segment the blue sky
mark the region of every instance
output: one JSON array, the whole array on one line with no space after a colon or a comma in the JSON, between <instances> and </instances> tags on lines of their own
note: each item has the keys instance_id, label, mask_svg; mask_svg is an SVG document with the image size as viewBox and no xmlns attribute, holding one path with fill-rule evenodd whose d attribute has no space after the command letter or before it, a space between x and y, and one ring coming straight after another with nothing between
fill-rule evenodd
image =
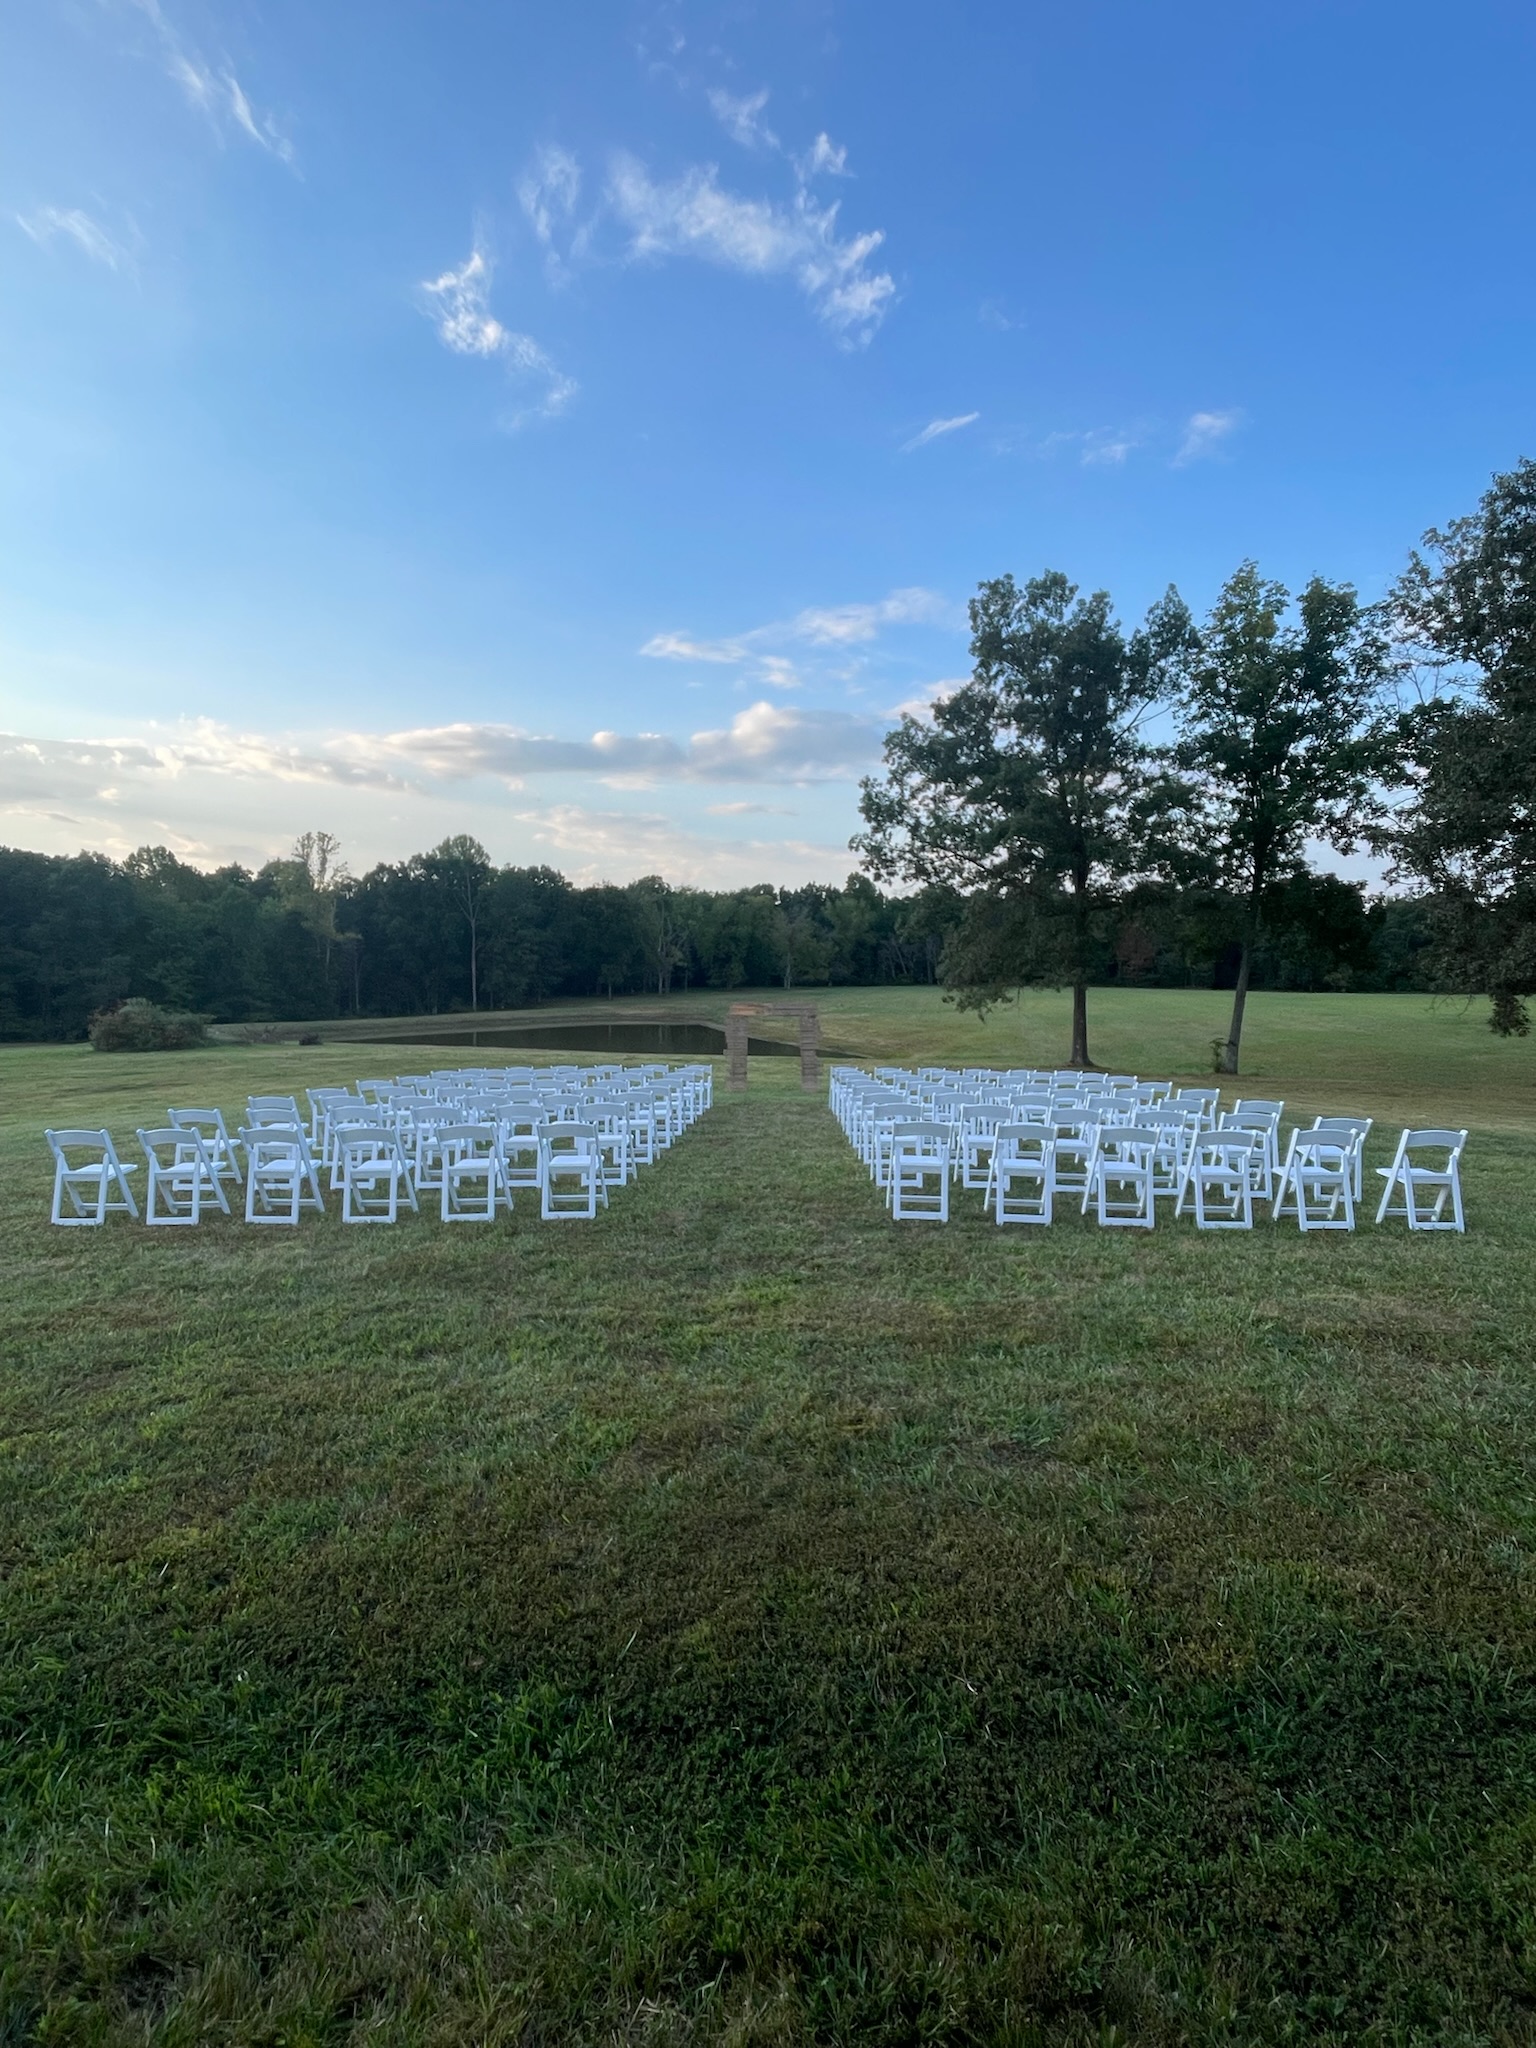
<instances>
[{"instance_id":1,"label":"blue sky","mask_svg":"<svg viewBox=\"0 0 1536 2048\"><path fill-rule=\"evenodd\" d=\"M1199 609L1242 557L1293 583L1318 570L1378 595L1424 527L1470 509L1492 472L1535 450L1532 89L1536 18L1528 6L1130 4L586 4L579 7L339 0L41 0L8 10L0 124L0 839L56 851L166 843L194 862L266 859L310 824L338 831L355 868L471 829L495 856L618 881L647 871L707 884L842 878L858 783L893 715L966 672L964 601L982 576L1059 566L1134 617L1172 580Z\"/></svg>"}]
</instances>

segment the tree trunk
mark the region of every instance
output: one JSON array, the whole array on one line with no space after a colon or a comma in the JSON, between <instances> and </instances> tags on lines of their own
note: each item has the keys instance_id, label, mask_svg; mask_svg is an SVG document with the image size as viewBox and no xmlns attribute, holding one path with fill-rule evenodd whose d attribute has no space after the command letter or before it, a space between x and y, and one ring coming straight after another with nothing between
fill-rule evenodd
<instances>
[{"instance_id":1,"label":"tree trunk","mask_svg":"<svg viewBox=\"0 0 1536 2048\"><path fill-rule=\"evenodd\" d=\"M1069 1064L1073 1069L1086 1070L1092 1066L1088 1045L1086 982L1079 980L1072 985L1072 1040Z\"/></svg>"},{"instance_id":2,"label":"tree trunk","mask_svg":"<svg viewBox=\"0 0 1536 2048\"><path fill-rule=\"evenodd\" d=\"M470 924L471 948L471 1007L473 1012L478 1010L477 936L476 923L472 920Z\"/></svg>"},{"instance_id":3,"label":"tree trunk","mask_svg":"<svg viewBox=\"0 0 1536 2048\"><path fill-rule=\"evenodd\" d=\"M1245 1009L1250 980L1253 950L1253 937L1245 934L1242 944L1229 1031L1225 1045L1220 1049L1216 1069L1219 1074L1235 1076L1240 1072L1240 1048Z\"/></svg>"}]
</instances>

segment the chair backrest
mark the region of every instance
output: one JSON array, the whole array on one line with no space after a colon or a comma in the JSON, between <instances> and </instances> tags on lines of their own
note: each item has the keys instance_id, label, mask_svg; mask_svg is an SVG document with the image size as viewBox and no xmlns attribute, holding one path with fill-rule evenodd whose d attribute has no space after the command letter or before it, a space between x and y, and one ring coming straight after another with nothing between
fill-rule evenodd
<instances>
[{"instance_id":1,"label":"chair backrest","mask_svg":"<svg viewBox=\"0 0 1536 2048\"><path fill-rule=\"evenodd\" d=\"M110 1133L107 1129L72 1128L46 1131L45 1135L56 1160L68 1170L71 1164L66 1155L71 1150L88 1150L100 1155L86 1164L118 1164L117 1157Z\"/></svg>"},{"instance_id":2,"label":"chair backrest","mask_svg":"<svg viewBox=\"0 0 1536 2048\"><path fill-rule=\"evenodd\" d=\"M1349 1138L1363 1141L1373 1127L1373 1119L1369 1118L1339 1116L1315 1117L1311 1131L1318 1133L1339 1133Z\"/></svg>"},{"instance_id":3,"label":"chair backrest","mask_svg":"<svg viewBox=\"0 0 1536 2048\"><path fill-rule=\"evenodd\" d=\"M170 1107L167 1112L168 1124L186 1131L198 1131L208 1143L210 1132L219 1145L227 1149L230 1143L230 1137L221 1111L216 1108L182 1108Z\"/></svg>"},{"instance_id":4,"label":"chair backrest","mask_svg":"<svg viewBox=\"0 0 1536 2048\"><path fill-rule=\"evenodd\" d=\"M291 1164L307 1168L310 1164L309 1148L304 1133L297 1125L273 1125L243 1126L239 1133L240 1142L245 1146L254 1170L275 1164Z\"/></svg>"},{"instance_id":5,"label":"chair backrest","mask_svg":"<svg viewBox=\"0 0 1536 2048\"><path fill-rule=\"evenodd\" d=\"M1468 1136L1468 1130L1434 1129L1408 1129L1403 1132L1399 1142L1399 1156L1405 1156L1416 1151L1444 1151L1449 1154L1445 1170L1455 1163L1466 1143Z\"/></svg>"}]
</instances>

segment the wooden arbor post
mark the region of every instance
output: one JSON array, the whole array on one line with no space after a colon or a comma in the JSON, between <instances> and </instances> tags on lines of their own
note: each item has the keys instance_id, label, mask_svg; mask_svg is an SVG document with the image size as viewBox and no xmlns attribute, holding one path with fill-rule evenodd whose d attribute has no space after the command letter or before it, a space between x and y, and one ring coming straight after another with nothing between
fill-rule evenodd
<instances>
[{"instance_id":1,"label":"wooden arbor post","mask_svg":"<svg viewBox=\"0 0 1536 2048\"><path fill-rule=\"evenodd\" d=\"M724 1026L728 1061L727 1087L734 1092L745 1092L748 1079L748 1055L750 1020L756 1016L775 1015L793 1016L797 1019L802 1089L806 1092L820 1092L819 1021L816 1006L808 1004L747 1004L731 1005Z\"/></svg>"}]
</instances>

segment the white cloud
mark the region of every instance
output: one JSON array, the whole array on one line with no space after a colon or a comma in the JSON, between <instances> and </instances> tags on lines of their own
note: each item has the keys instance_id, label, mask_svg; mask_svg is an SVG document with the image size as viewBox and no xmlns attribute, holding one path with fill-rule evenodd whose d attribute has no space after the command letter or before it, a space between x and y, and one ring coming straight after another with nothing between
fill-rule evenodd
<instances>
[{"instance_id":1,"label":"white cloud","mask_svg":"<svg viewBox=\"0 0 1536 2048\"><path fill-rule=\"evenodd\" d=\"M792 808L772 806L752 801L736 801L705 806L708 815L726 817L754 815L795 817L799 813Z\"/></svg>"},{"instance_id":2,"label":"white cloud","mask_svg":"<svg viewBox=\"0 0 1536 2048\"><path fill-rule=\"evenodd\" d=\"M482 250L477 246L463 265L423 284L422 289L433 301L440 339L455 353L490 357L499 353L509 340L508 330L489 312L490 265Z\"/></svg>"},{"instance_id":3,"label":"white cloud","mask_svg":"<svg viewBox=\"0 0 1536 2048\"><path fill-rule=\"evenodd\" d=\"M844 875L850 864L846 843L790 839L778 840L713 838L687 831L666 815L590 809L572 804L516 813L517 819L571 879L580 883L627 879L658 872L675 882L715 889L742 886L771 877L785 887Z\"/></svg>"},{"instance_id":4,"label":"white cloud","mask_svg":"<svg viewBox=\"0 0 1536 2048\"><path fill-rule=\"evenodd\" d=\"M737 667L742 673L737 687L789 691L804 688L808 671L813 679L848 682L865 658L856 653L890 627L952 624L952 609L941 594L916 586L895 590L876 602L807 608L791 618L718 639L701 638L683 631L657 633L638 650L643 657Z\"/></svg>"},{"instance_id":5,"label":"white cloud","mask_svg":"<svg viewBox=\"0 0 1536 2048\"><path fill-rule=\"evenodd\" d=\"M1220 411L1200 411L1192 414L1186 424L1180 446L1173 459L1173 466L1183 466L1216 453L1242 422L1243 414L1239 408Z\"/></svg>"},{"instance_id":6,"label":"white cloud","mask_svg":"<svg viewBox=\"0 0 1536 2048\"><path fill-rule=\"evenodd\" d=\"M1085 466L1120 466L1138 445L1138 438L1129 431L1105 428L1088 431L1082 437L1081 463Z\"/></svg>"},{"instance_id":7,"label":"white cloud","mask_svg":"<svg viewBox=\"0 0 1536 2048\"><path fill-rule=\"evenodd\" d=\"M942 679L926 685L891 707L890 716L894 718L909 716L924 722L930 721L935 705L966 685L971 678L960 677Z\"/></svg>"},{"instance_id":8,"label":"white cloud","mask_svg":"<svg viewBox=\"0 0 1536 2048\"><path fill-rule=\"evenodd\" d=\"M131 268L131 256L92 217L80 209L63 209L45 205L28 216L15 215L16 223L38 246L45 246L59 234L72 241L89 258L114 270Z\"/></svg>"},{"instance_id":9,"label":"white cloud","mask_svg":"<svg viewBox=\"0 0 1536 2048\"><path fill-rule=\"evenodd\" d=\"M807 183L817 175L847 176L847 147L834 145L826 133L821 131L816 137L810 149L795 160L795 166L802 180Z\"/></svg>"},{"instance_id":10,"label":"white cloud","mask_svg":"<svg viewBox=\"0 0 1536 2048\"><path fill-rule=\"evenodd\" d=\"M948 615L948 604L939 594L919 586L895 590L878 603L807 609L796 616L786 631L813 643L845 645L874 639L883 625L942 623Z\"/></svg>"},{"instance_id":11,"label":"white cloud","mask_svg":"<svg viewBox=\"0 0 1536 2048\"><path fill-rule=\"evenodd\" d=\"M442 343L454 353L503 361L510 374L543 385L542 395L536 402L510 415L506 424L514 429L531 419L555 417L577 392L577 383L560 372L542 348L530 336L507 329L489 310L490 260L478 243L465 263L420 286Z\"/></svg>"},{"instance_id":12,"label":"white cloud","mask_svg":"<svg viewBox=\"0 0 1536 2048\"><path fill-rule=\"evenodd\" d=\"M880 230L841 240L837 231L837 203L821 207L802 187L790 205L736 196L720 187L715 166L696 166L674 182L656 182L635 158L621 154L615 158L608 186L608 202L630 235L629 254L636 259L688 254L749 274L791 276L825 323L846 346L860 346L870 339L895 297L894 279L869 265L884 238Z\"/></svg>"},{"instance_id":13,"label":"white cloud","mask_svg":"<svg viewBox=\"0 0 1536 2048\"><path fill-rule=\"evenodd\" d=\"M545 271L552 285L565 282L570 264L585 252L590 228L570 229L581 191L582 173L577 157L556 145L542 148L517 186L520 205L545 253ZM569 240L563 254L556 239Z\"/></svg>"},{"instance_id":14,"label":"white cloud","mask_svg":"<svg viewBox=\"0 0 1536 2048\"><path fill-rule=\"evenodd\" d=\"M242 732L206 719L137 737L59 741L0 734L0 807L117 802L152 789L165 794L194 779L288 785L305 784L400 793L488 778L515 789L534 776L575 775L612 783L813 783L848 779L878 756L882 727L848 713L783 706L762 699L740 710L727 726L697 731L683 741L661 733L598 731L583 740L531 733L517 726L469 722L394 731L275 736Z\"/></svg>"},{"instance_id":15,"label":"white cloud","mask_svg":"<svg viewBox=\"0 0 1536 2048\"><path fill-rule=\"evenodd\" d=\"M762 121L762 114L770 96L766 88L749 97L736 97L720 88L713 88L707 94L711 109L720 123L737 143L748 149L779 149L778 136Z\"/></svg>"},{"instance_id":16,"label":"white cloud","mask_svg":"<svg viewBox=\"0 0 1536 2048\"><path fill-rule=\"evenodd\" d=\"M189 102L220 129L227 118L252 141L287 165L294 162L294 147L270 116L257 114L231 67L217 72L179 35L157 0L129 0L153 27L159 43L166 72L180 87Z\"/></svg>"},{"instance_id":17,"label":"white cloud","mask_svg":"<svg viewBox=\"0 0 1536 2048\"><path fill-rule=\"evenodd\" d=\"M979 411L973 411L963 415L935 419L903 445L900 453L909 453L943 436L967 427L981 417Z\"/></svg>"},{"instance_id":18,"label":"white cloud","mask_svg":"<svg viewBox=\"0 0 1536 2048\"><path fill-rule=\"evenodd\" d=\"M740 641L701 641L678 631L656 634L639 649L640 655L647 657L724 664L737 663L746 657L746 649Z\"/></svg>"}]
</instances>

